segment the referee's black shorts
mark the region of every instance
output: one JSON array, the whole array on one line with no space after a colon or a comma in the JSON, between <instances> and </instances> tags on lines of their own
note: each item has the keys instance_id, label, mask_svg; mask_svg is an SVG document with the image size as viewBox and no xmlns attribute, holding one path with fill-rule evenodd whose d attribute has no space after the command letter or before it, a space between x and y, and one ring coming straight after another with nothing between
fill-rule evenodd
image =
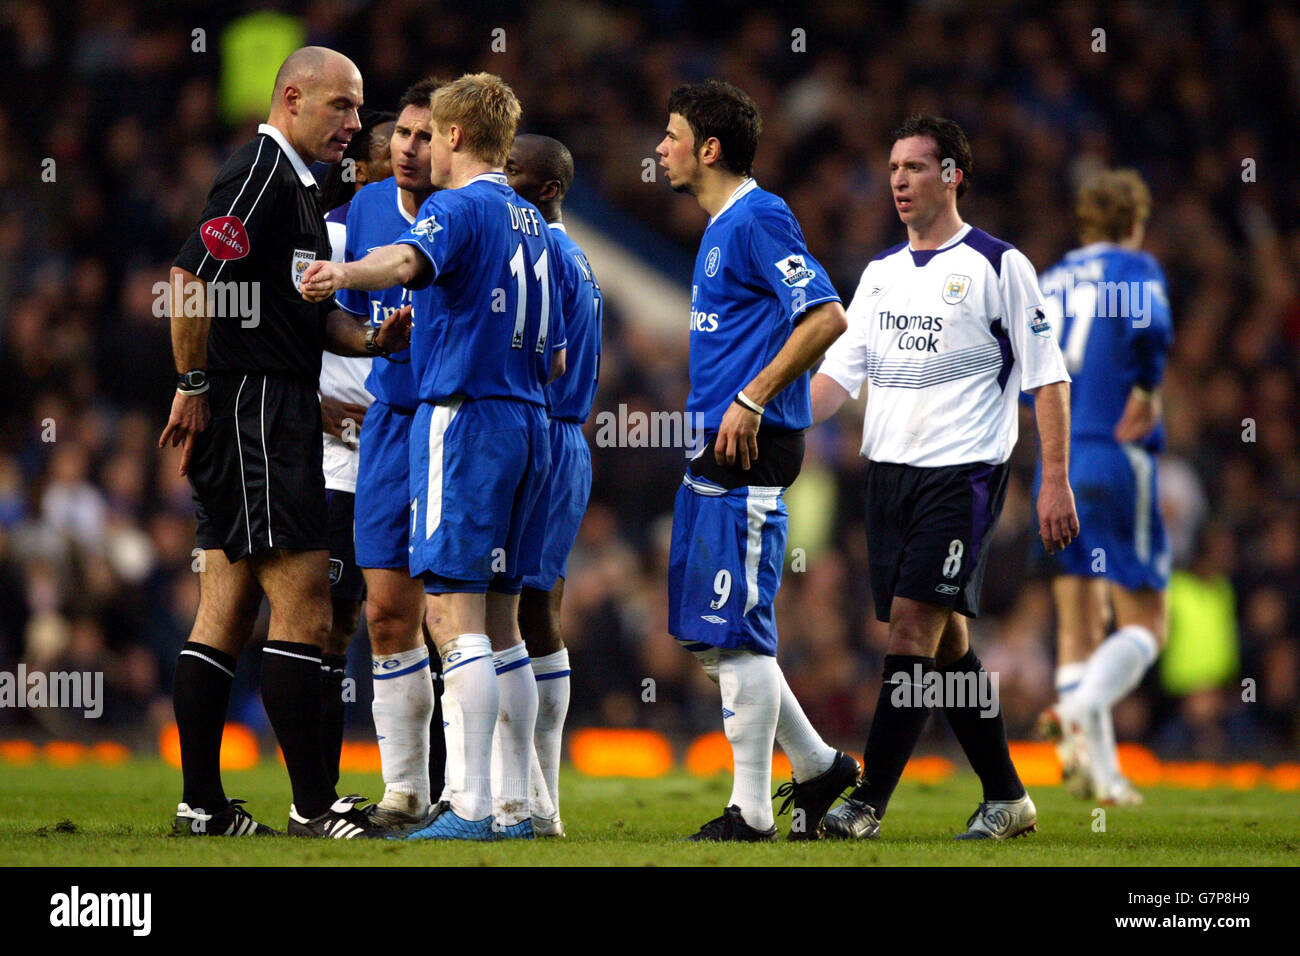
<instances>
[{"instance_id":1,"label":"referee's black shorts","mask_svg":"<svg viewBox=\"0 0 1300 956\"><path fill-rule=\"evenodd\" d=\"M888 623L895 595L952 609L968 617L977 617L989 542L1005 498L1010 464L982 464L927 468L872 461L869 465L866 482L866 526L871 583L877 619Z\"/></svg>"},{"instance_id":2,"label":"referee's black shorts","mask_svg":"<svg viewBox=\"0 0 1300 956\"><path fill-rule=\"evenodd\" d=\"M231 563L265 549L323 550L328 547L326 500L322 465L323 445L320 407L315 385L284 375L252 373L210 374L209 406L212 418L207 428L196 435L189 471L196 508L198 547L223 550Z\"/></svg>"}]
</instances>

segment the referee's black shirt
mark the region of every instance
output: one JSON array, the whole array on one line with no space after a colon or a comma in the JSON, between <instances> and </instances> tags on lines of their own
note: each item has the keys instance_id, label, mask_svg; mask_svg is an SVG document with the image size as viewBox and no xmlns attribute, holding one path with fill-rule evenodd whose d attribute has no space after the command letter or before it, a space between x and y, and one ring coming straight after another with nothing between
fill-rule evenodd
<instances>
[{"instance_id":1,"label":"referee's black shirt","mask_svg":"<svg viewBox=\"0 0 1300 956\"><path fill-rule=\"evenodd\" d=\"M309 169L277 129L263 123L256 139L236 151L226 162L213 185L197 228L191 233L173 264L210 283L223 283L208 298L215 306L208 338L208 373L271 373L291 376L315 386L319 379L326 317L330 303L308 303L298 291L302 275L314 260L330 261L330 244L317 199L318 190ZM259 308L252 318L246 315L255 301Z\"/></svg>"}]
</instances>

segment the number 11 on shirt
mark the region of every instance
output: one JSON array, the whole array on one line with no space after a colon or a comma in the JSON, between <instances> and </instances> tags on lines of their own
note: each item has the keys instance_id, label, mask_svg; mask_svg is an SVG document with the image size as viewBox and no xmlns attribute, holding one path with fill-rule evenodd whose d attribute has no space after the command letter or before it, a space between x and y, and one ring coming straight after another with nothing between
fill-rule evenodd
<instances>
[{"instance_id":1,"label":"number 11 on shirt","mask_svg":"<svg viewBox=\"0 0 1300 956\"><path fill-rule=\"evenodd\" d=\"M512 348L523 348L523 335L527 309L527 289L526 285L524 248L521 242L510 260L510 270L517 283L518 296L515 321L512 339ZM541 292L541 312L538 337L535 350L539 355L545 351L549 320L548 250L544 249L534 265L533 271L540 284Z\"/></svg>"}]
</instances>

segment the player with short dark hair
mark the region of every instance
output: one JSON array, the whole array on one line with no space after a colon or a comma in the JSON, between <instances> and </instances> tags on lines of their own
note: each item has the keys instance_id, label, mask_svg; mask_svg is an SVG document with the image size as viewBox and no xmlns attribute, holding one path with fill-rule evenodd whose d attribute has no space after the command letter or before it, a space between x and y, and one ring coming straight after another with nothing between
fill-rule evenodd
<instances>
[{"instance_id":1,"label":"player with short dark hair","mask_svg":"<svg viewBox=\"0 0 1300 956\"><path fill-rule=\"evenodd\" d=\"M220 745L236 658L248 641L264 593L271 606L270 629L262 660L262 697L294 787L288 827L290 835L349 838L382 834L358 808L361 796L338 798L323 760L321 732L321 647L331 627L320 408L316 393L323 348L358 356L405 344L405 313L370 331L301 300L300 282L310 263L329 260L330 248L310 162L338 162L359 125L362 79L353 62L332 50L308 46L289 55L277 75L268 122L259 127L258 137L231 156L217 177L203 214L173 265L171 326L179 386L160 443L184 446L180 468L193 484L203 565L197 621L178 662L173 690L184 777L184 796L174 823L177 832L234 835L267 831L223 792L219 766ZM218 283L232 283L259 307L251 316L222 314L232 295L217 296ZM205 303L202 316L193 316L191 290Z\"/></svg>"},{"instance_id":2,"label":"player with short dark hair","mask_svg":"<svg viewBox=\"0 0 1300 956\"><path fill-rule=\"evenodd\" d=\"M1111 709L1138 684L1166 641L1166 592L1170 570L1170 556L1158 504L1157 457L1163 446L1159 389L1173 333L1163 272L1152 256L1141 250L1151 206L1150 191L1136 170L1099 170L1080 185L1076 207L1082 245L1040 277L1050 318L1059 325L1064 360L1074 382L1071 392L1072 481L1077 492L1082 526L1081 536L1052 560L1058 632L1057 705L1045 713L1039 729L1058 741L1066 782L1076 794L1106 804L1135 805L1143 798L1119 769ZM1114 613L1115 632L1105 635L1109 607Z\"/></svg>"},{"instance_id":3,"label":"player with short dark hair","mask_svg":"<svg viewBox=\"0 0 1300 956\"><path fill-rule=\"evenodd\" d=\"M441 792L445 754L437 698L438 678L422 636L423 589L408 571L409 503L405 495L391 493L409 484L409 430L418 401L408 350L373 363L365 385L374 398L361 423L356 482L362 500L350 529L355 535L356 561L364 578L373 690L372 712L385 784L384 798L368 809L374 820L396 830L416 828L426 821L435 792ZM429 98L440 82L428 77L412 85L402 96L390 143L393 177L361 188L347 210L345 253L334 261L362 259L370 249L390 243L410 228L422 203L431 194ZM342 310L373 326L411 303L410 291L396 285L369 293L341 289L334 301Z\"/></svg>"},{"instance_id":4,"label":"player with short dark hair","mask_svg":"<svg viewBox=\"0 0 1300 956\"><path fill-rule=\"evenodd\" d=\"M540 540L541 565L537 574L525 576L519 606L519 624L535 679L539 701L534 743L541 779L533 782L532 828L537 836L564 836L559 810L558 777L564 723L569 704L570 666L560 626L567 557L573 546L589 499L592 477L590 451L582 431L595 398L600 363L602 296L588 259L563 224L562 203L574 179L574 161L566 145L550 137L522 133L516 136L504 168L508 183L521 196L539 209L563 254L556 267L562 266L563 311L567 336L566 373L548 386L551 467L543 492L524 536ZM499 671L512 663L504 660L497 663Z\"/></svg>"},{"instance_id":5,"label":"player with short dark hair","mask_svg":"<svg viewBox=\"0 0 1300 956\"><path fill-rule=\"evenodd\" d=\"M989 676L970 646L965 620L977 616L988 547L1005 496L1011 452L1017 438L1017 392L1034 392L1045 477L1038 499L1039 534L1048 553L1065 547L1079 531L1069 479L1069 379L1044 309L1033 266L1017 249L961 221L956 205L972 163L964 134L951 120L916 116L894 133L889 166L894 205L910 240L882 252L867 264L849 309L850 330L831 348L812 384L813 419L821 422L870 381L861 454L870 461L866 482L868 554L876 617L890 626L884 678L866 746L862 782L847 801L826 815L827 835L843 838L876 838L890 797L927 721L934 687L955 689L942 695L946 717L984 787L983 797L962 838L1008 838L1036 829L1037 813L1010 759L1000 707L988 705Z\"/></svg>"},{"instance_id":6,"label":"player with short dark hair","mask_svg":"<svg viewBox=\"0 0 1300 956\"><path fill-rule=\"evenodd\" d=\"M522 645L516 618L523 575L537 572L540 557L521 548L523 532L550 466L545 384L564 369L564 331L556 243L539 212L509 189L503 172L520 114L518 99L499 77L480 72L441 86L432 96L431 181L439 189L422 206L419 219L396 244L383 246L355 263L314 263L303 279L303 296L316 301L345 288L376 290L398 283L413 289L414 321L411 354L420 402L411 431L410 573L423 579L427 598L426 620L443 657L448 751L446 805L431 824L410 834L410 838L484 840L532 836L528 791L537 700L535 682L519 667L503 673L500 687L492 659ZM504 736L503 792L511 818L493 820L490 763L494 730Z\"/></svg>"},{"instance_id":7,"label":"player with short dark hair","mask_svg":"<svg viewBox=\"0 0 1300 956\"><path fill-rule=\"evenodd\" d=\"M353 534L357 464L357 436L372 397L364 386L373 359L335 355L327 350L322 355L319 388L324 436L323 466L327 499L329 539L329 576L333 626L322 650L322 716L323 754L331 781L337 785L345 720L344 691L347 651L358 626L365 588L360 568L356 564ZM341 260L344 254L347 214L353 194L368 182L376 182L393 175L388 149L395 115L390 112L361 111L361 128L346 148L342 161L328 170L321 192L332 259Z\"/></svg>"},{"instance_id":8,"label":"player with short dark hair","mask_svg":"<svg viewBox=\"0 0 1300 956\"><path fill-rule=\"evenodd\" d=\"M675 500L669 574L669 631L721 687L724 729L734 751L734 789L723 815L703 825L692 840L761 841L776 839L770 781L774 740L791 760L794 780L780 792L795 809L791 839L816 839L828 806L859 777L857 761L825 744L807 719L778 667L774 602L784 563L787 517L783 494L801 469L805 429L811 425L807 372L845 327L844 311L824 269L809 253L799 224L782 199L759 188L750 174L761 125L757 108L744 90L717 80L675 88L670 97L666 136L656 149L673 190L693 194L709 217L694 268L690 325L690 391L686 411L702 416L706 445L688 466Z\"/></svg>"}]
</instances>

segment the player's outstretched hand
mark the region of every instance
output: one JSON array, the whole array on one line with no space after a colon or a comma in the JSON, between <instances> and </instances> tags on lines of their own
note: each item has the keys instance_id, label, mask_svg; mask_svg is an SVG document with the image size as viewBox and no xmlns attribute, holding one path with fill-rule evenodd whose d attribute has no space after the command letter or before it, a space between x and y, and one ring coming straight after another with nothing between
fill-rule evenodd
<instances>
[{"instance_id":1,"label":"player's outstretched hand","mask_svg":"<svg viewBox=\"0 0 1300 956\"><path fill-rule=\"evenodd\" d=\"M1148 393L1135 388L1129 395L1120 420L1115 427L1114 434L1117 441L1124 444L1136 442L1146 438L1155 428L1160 418L1161 412L1160 396L1158 392Z\"/></svg>"},{"instance_id":2,"label":"player's outstretched hand","mask_svg":"<svg viewBox=\"0 0 1300 956\"><path fill-rule=\"evenodd\" d=\"M177 392L174 398L169 420L159 440L158 447L165 448L169 440L173 447L183 444L182 456L178 473L183 476L187 474L195 436L205 429L210 419L210 412L207 392L197 395L187 395Z\"/></svg>"},{"instance_id":3,"label":"player's outstretched hand","mask_svg":"<svg viewBox=\"0 0 1300 956\"><path fill-rule=\"evenodd\" d=\"M341 440L350 447L359 447L359 431L367 410L365 406L339 400L323 394L321 398L322 424L324 432Z\"/></svg>"},{"instance_id":4,"label":"player's outstretched hand","mask_svg":"<svg viewBox=\"0 0 1300 956\"><path fill-rule=\"evenodd\" d=\"M387 318L381 325L376 335L376 339L379 345L392 354L401 351L409 346L412 323L413 306L407 305L399 309Z\"/></svg>"},{"instance_id":5,"label":"player's outstretched hand","mask_svg":"<svg viewBox=\"0 0 1300 956\"><path fill-rule=\"evenodd\" d=\"M1041 540L1048 555L1063 550L1078 535L1080 527L1072 491L1066 479L1051 481L1045 479L1039 493L1037 508Z\"/></svg>"},{"instance_id":6,"label":"player's outstretched hand","mask_svg":"<svg viewBox=\"0 0 1300 956\"><path fill-rule=\"evenodd\" d=\"M344 271L339 263L317 260L305 272L301 281L301 293L304 299L311 302L320 302L332 296L343 287Z\"/></svg>"},{"instance_id":7,"label":"player's outstretched hand","mask_svg":"<svg viewBox=\"0 0 1300 956\"><path fill-rule=\"evenodd\" d=\"M752 461L756 461L758 456L757 435L761 421L760 415L734 402L725 413L715 440L715 460L720 465L734 467L739 459L741 470L749 470Z\"/></svg>"}]
</instances>

